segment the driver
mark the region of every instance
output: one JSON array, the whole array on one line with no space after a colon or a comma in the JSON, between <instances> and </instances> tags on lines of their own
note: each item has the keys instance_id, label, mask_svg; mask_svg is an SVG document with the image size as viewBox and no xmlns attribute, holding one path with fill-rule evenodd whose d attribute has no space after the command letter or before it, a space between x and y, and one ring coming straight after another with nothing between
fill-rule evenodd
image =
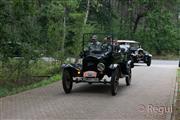
<instances>
[{"instance_id":1,"label":"driver","mask_svg":"<svg viewBox=\"0 0 180 120\"><path fill-rule=\"evenodd\" d=\"M97 36L95 35L93 35L90 43L88 49L89 47L89 51L101 51L101 46L102 44L98 41L97 40Z\"/></svg>"}]
</instances>

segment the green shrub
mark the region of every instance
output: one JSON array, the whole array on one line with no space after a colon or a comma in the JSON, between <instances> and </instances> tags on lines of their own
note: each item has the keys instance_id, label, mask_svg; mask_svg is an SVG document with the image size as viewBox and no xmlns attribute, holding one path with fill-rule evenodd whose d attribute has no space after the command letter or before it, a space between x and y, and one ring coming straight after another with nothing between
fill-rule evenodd
<instances>
[{"instance_id":1,"label":"green shrub","mask_svg":"<svg viewBox=\"0 0 180 120\"><path fill-rule=\"evenodd\" d=\"M40 59L35 61L35 60L26 61L22 59L18 59L14 58L15 59L11 59L5 63L1 63L0 70L0 84L16 84L20 85L33 83L34 82L39 81L46 78L51 76L55 74L59 74L60 72L60 67L59 62L55 61L45 61Z\"/></svg>"}]
</instances>

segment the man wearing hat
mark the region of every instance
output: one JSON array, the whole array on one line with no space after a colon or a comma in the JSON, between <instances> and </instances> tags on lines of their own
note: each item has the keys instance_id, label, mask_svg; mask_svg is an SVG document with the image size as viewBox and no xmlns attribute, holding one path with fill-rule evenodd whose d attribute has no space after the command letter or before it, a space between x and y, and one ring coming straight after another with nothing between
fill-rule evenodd
<instances>
[{"instance_id":1,"label":"man wearing hat","mask_svg":"<svg viewBox=\"0 0 180 120\"><path fill-rule=\"evenodd\" d=\"M89 47L89 51L101 51L101 44L98 40L97 42L97 36L95 35L93 35L90 43L88 49Z\"/></svg>"}]
</instances>

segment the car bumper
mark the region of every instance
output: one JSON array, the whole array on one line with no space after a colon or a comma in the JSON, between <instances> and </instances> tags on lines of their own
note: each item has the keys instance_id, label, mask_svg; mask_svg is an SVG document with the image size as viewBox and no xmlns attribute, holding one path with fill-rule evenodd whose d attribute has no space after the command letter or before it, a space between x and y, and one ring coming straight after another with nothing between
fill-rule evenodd
<instances>
[{"instance_id":1,"label":"car bumper","mask_svg":"<svg viewBox=\"0 0 180 120\"><path fill-rule=\"evenodd\" d=\"M87 78L81 77L77 77L73 79L73 82L80 83L81 82L94 83L110 83L110 81L108 81L105 79L100 80L97 78Z\"/></svg>"}]
</instances>

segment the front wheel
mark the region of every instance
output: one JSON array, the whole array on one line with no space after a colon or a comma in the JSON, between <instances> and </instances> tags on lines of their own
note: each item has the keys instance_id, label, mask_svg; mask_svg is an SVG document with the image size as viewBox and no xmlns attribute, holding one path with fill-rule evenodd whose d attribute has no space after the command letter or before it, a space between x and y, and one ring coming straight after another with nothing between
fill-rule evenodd
<instances>
[{"instance_id":1,"label":"front wheel","mask_svg":"<svg viewBox=\"0 0 180 120\"><path fill-rule=\"evenodd\" d=\"M117 67L116 70L112 73L111 80L111 92L114 97L116 94L117 94L119 82L119 71Z\"/></svg>"},{"instance_id":2,"label":"front wheel","mask_svg":"<svg viewBox=\"0 0 180 120\"><path fill-rule=\"evenodd\" d=\"M151 64L151 58L148 58L147 65L148 66L152 65Z\"/></svg>"},{"instance_id":3,"label":"front wheel","mask_svg":"<svg viewBox=\"0 0 180 120\"><path fill-rule=\"evenodd\" d=\"M64 70L63 73L62 80L63 88L66 94L70 93L72 89L73 83L73 79L70 73L68 72L70 71Z\"/></svg>"}]
</instances>

